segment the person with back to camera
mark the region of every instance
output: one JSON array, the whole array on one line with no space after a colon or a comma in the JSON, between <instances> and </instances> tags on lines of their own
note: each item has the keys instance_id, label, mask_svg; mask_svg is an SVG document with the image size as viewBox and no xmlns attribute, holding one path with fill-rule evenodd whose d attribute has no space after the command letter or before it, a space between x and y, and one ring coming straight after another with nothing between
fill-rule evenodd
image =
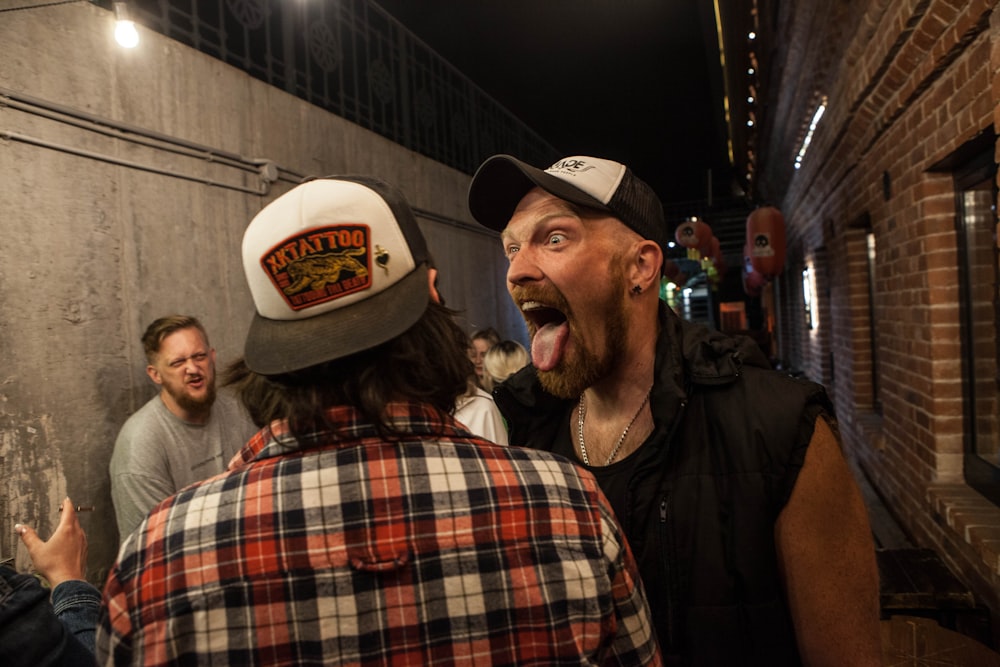
<instances>
[{"instance_id":1,"label":"person with back to camera","mask_svg":"<svg viewBox=\"0 0 1000 667\"><path fill-rule=\"evenodd\" d=\"M256 311L247 336L244 360L230 368L230 379L255 423L263 426L223 474L187 488L158 505L124 544L107 580L97 641L101 664L434 665L661 665L647 604L628 545L594 478L559 456L496 445L471 434L449 415L472 373L464 333L436 298L425 242L409 206L396 188L366 176L335 176L302 183L266 206L248 225L243 240L243 265Z\"/></svg>"},{"instance_id":2,"label":"person with back to camera","mask_svg":"<svg viewBox=\"0 0 1000 667\"><path fill-rule=\"evenodd\" d=\"M216 354L201 323L194 316L170 315L153 321L141 337L148 363L146 373L161 390L125 422L118 435L109 466L112 496L120 539L124 540L154 505L191 483L205 479L225 470L226 465L255 432L255 427L233 396L216 390Z\"/></svg>"},{"instance_id":3,"label":"person with back to camera","mask_svg":"<svg viewBox=\"0 0 1000 667\"><path fill-rule=\"evenodd\" d=\"M5 565L0 567L0 663L6 667L35 667L48 665L72 667L93 664L94 636L101 600L100 591L85 580L87 553L87 540L72 502L67 498L62 502L59 524L48 541L43 541L29 525L17 523L15 530L28 551L34 570L46 580L49 588L44 588L35 575L18 573Z\"/></svg>"},{"instance_id":4,"label":"person with back to camera","mask_svg":"<svg viewBox=\"0 0 1000 667\"><path fill-rule=\"evenodd\" d=\"M469 206L476 221L499 232L508 263L507 286L531 333L532 364L507 380L494 396L509 425L510 444L555 452L576 461L595 475L621 521L639 563L665 660L694 665L877 665L880 660L878 576L872 535L862 497L841 450L829 403L822 386L773 371L750 339L732 338L680 319L657 297L669 234L660 202L650 187L619 162L584 156L565 158L543 171L504 154L485 160L470 183Z\"/></svg>"},{"instance_id":5,"label":"person with back to camera","mask_svg":"<svg viewBox=\"0 0 1000 667\"><path fill-rule=\"evenodd\" d=\"M529 361L528 353L521 344L513 340L504 340L491 347L486 353L483 361L484 369L494 386L498 385L510 376L525 367Z\"/></svg>"}]
</instances>

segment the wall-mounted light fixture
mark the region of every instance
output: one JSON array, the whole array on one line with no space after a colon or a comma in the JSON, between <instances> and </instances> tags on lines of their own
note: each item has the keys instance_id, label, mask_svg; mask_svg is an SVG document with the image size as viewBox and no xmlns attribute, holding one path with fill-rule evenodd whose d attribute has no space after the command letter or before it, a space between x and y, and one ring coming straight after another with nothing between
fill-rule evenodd
<instances>
[{"instance_id":1,"label":"wall-mounted light fixture","mask_svg":"<svg viewBox=\"0 0 1000 667\"><path fill-rule=\"evenodd\" d=\"M818 327L818 320L815 277L812 268L807 265L802 272L802 284L805 315L807 327L810 331Z\"/></svg>"},{"instance_id":2,"label":"wall-mounted light fixture","mask_svg":"<svg viewBox=\"0 0 1000 667\"><path fill-rule=\"evenodd\" d=\"M139 42L139 35L134 23L130 18L126 2L113 2L113 8L116 22L115 29L115 38L119 45L125 48L133 48L137 46Z\"/></svg>"},{"instance_id":3,"label":"wall-mounted light fixture","mask_svg":"<svg viewBox=\"0 0 1000 667\"><path fill-rule=\"evenodd\" d=\"M796 170L800 168L819 122L824 115L827 104L827 98L823 97L814 113L800 149L795 159L794 167Z\"/></svg>"}]
</instances>

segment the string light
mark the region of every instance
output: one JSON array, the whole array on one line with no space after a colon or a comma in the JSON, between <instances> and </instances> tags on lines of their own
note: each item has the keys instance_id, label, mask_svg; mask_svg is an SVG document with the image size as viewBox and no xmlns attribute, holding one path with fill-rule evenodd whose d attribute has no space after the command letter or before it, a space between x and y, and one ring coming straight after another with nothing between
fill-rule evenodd
<instances>
[{"instance_id":1,"label":"string light","mask_svg":"<svg viewBox=\"0 0 1000 667\"><path fill-rule=\"evenodd\" d=\"M757 0L753 0L750 4L750 18L751 28L747 34L748 41L747 94L746 101L748 106L746 124L747 129L746 142L745 191L748 196L752 197L754 188L754 178L757 166L755 150L758 137L758 129L757 116L755 109L759 98L758 91L760 65L757 54L759 31L759 14Z\"/></svg>"}]
</instances>

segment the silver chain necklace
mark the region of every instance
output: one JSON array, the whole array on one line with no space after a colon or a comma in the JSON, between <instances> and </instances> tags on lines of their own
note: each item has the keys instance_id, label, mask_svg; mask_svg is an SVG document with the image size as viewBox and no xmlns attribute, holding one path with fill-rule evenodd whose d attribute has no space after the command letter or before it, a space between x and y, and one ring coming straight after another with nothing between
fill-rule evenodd
<instances>
[{"instance_id":1,"label":"silver chain necklace","mask_svg":"<svg viewBox=\"0 0 1000 667\"><path fill-rule=\"evenodd\" d=\"M586 411L585 406L585 394L581 394L578 409L578 439L581 456L585 465L591 465L589 459L585 443L583 430ZM606 461L604 465L607 466L615 459L630 429L649 400L650 399L651 387L643 401L622 433Z\"/></svg>"}]
</instances>

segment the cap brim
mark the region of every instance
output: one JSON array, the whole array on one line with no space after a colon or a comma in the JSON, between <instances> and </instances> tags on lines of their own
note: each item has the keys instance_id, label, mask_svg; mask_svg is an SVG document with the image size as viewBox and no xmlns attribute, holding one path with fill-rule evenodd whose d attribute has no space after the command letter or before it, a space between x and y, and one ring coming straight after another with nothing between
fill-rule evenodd
<instances>
[{"instance_id":1,"label":"cap brim","mask_svg":"<svg viewBox=\"0 0 1000 667\"><path fill-rule=\"evenodd\" d=\"M249 368L256 373L267 375L287 373L341 358L375 347L400 335L416 323L426 310L430 300L427 264L422 264L390 288L354 304L313 317L294 321L278 321L265 318L255 313L247 337L245 349L245 360Z\"/></svg>"},{"instance_id":2,"label":"cap brim","mask_svg":"<svg viewBox=\"0 0 1000 667\"><path fill-rule=\"evenodd\" d=\"M468 205L473 218L483 226L499 231L506 227L521 199L533 188L537 186L549 193L570 202L604 211L609 210L602 202L561 179L508 155L496 155L487 159L478 169L471 182L468 197Z\"/></svg>"}]
</instances>

